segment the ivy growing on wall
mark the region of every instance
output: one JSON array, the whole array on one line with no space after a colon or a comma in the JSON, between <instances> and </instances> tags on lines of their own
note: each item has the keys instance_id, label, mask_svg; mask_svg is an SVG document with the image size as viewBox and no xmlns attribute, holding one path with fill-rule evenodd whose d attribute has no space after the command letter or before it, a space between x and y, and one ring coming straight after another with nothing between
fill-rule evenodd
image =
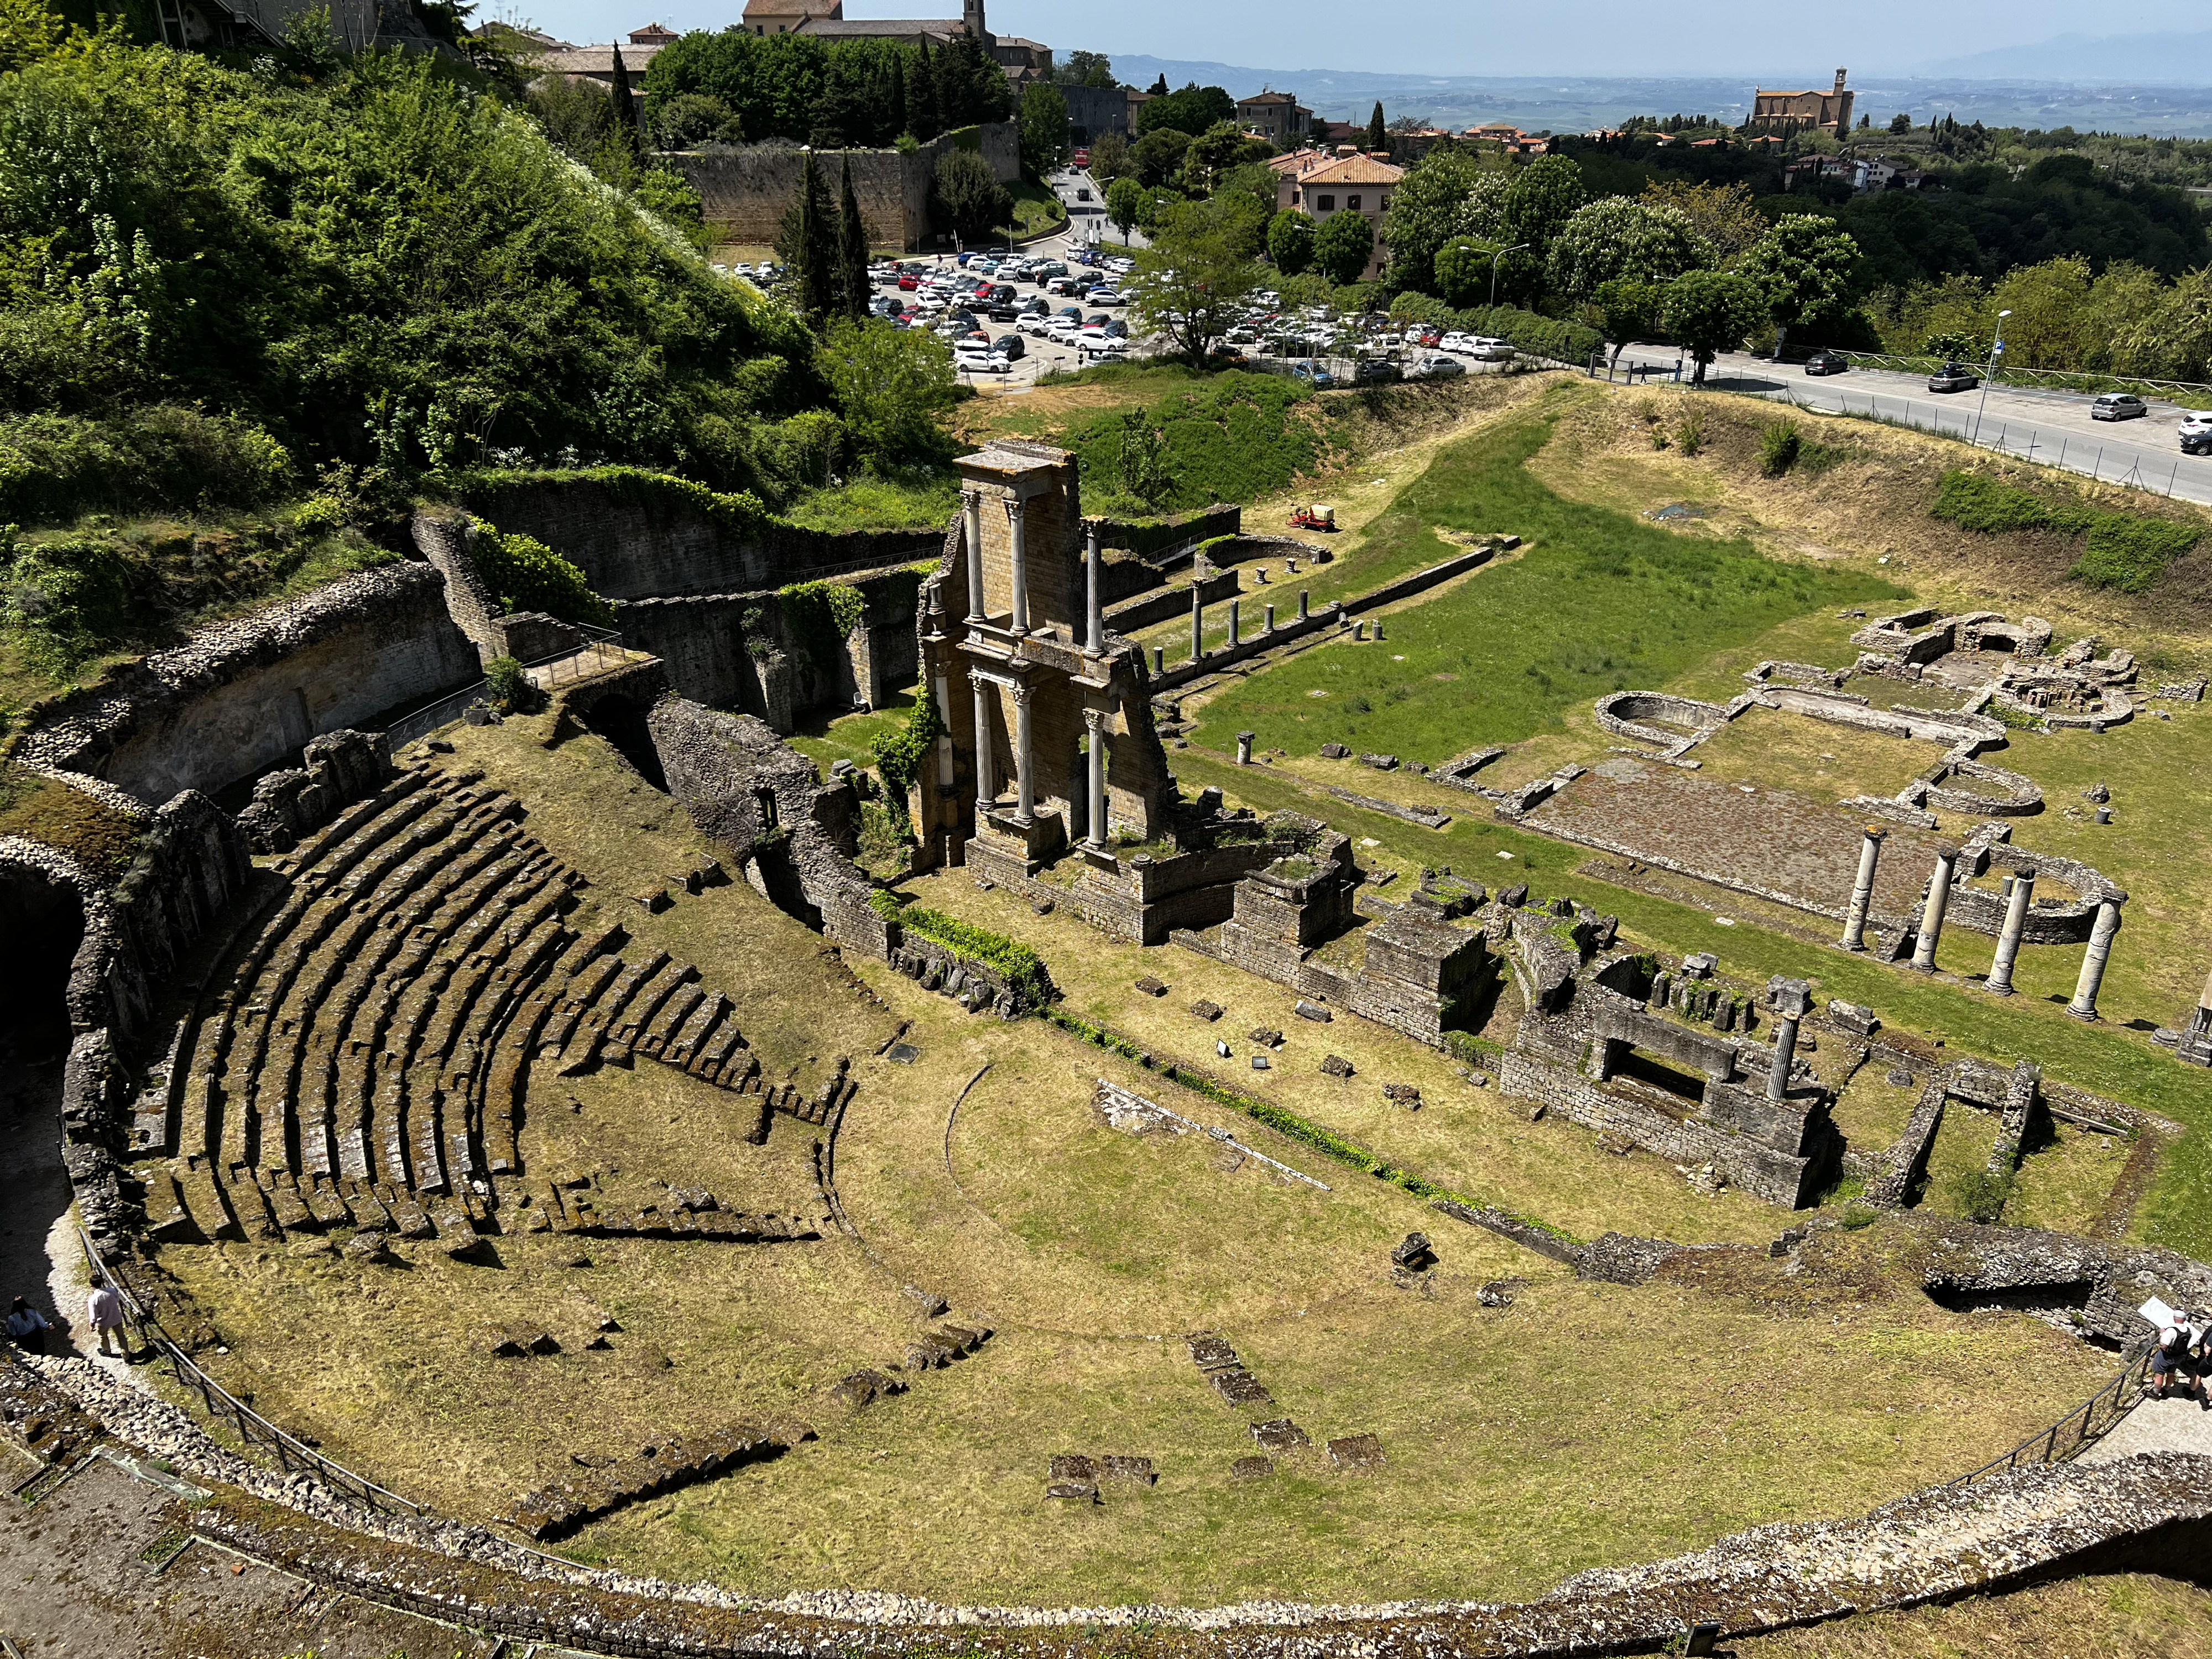
<instances>
[{"instance_id":1,"label":"ivy growing on wall","mask_svg":"<svg viewBox=\"0 0 2212 1659\"><path fill-rule=\"evenodd\" d=\"M861 621L866 600L859 589L845 583L814 581L786 586L778 593L787 629L820 674L834 677L848 638Z\"/></svg>"},{"instance_id":2,"label":"ivy growing on wall","mask_svg":"<svg viewBox=\"0 0 2212 1659\"><path fill-rule=\"evenodd\" d=\"M477 574L505 611L540 611L573 623L609 627L614 620L612 608L592 589L582 570L532 537L504 534L483 519L475 519L477 533L471 550L471 562Z\"/></svg>"},{"instance_id":3,"label":"ivy growing on wall","mask_svg":"<svg viewBox=\"0 0 2212 1659\"><path fill-rule=\"evenodd\" d=\"M925 683L921 688L902 729L878 735L872 744L873 755L889 802L903 824L905 821L908 792L922 775L933 748L946 730L931 688Z\"/></svg>"},{"instance_id":4,"label":"ivy growing on wall","mask_svg":"<svg viewBox=\"0 0 2212 1659\"><path fill-rule=\"evenodd\" d=\"M956 917L918 905L901 903L895 896L880 890L871 896L871 906L887 919L896 921L904 929L934 942L997 973L1026 1006L1041 1008L1059 994L1043 963L1030 947L1002 934L967 923Z\"/></svg>"}]
</instances>

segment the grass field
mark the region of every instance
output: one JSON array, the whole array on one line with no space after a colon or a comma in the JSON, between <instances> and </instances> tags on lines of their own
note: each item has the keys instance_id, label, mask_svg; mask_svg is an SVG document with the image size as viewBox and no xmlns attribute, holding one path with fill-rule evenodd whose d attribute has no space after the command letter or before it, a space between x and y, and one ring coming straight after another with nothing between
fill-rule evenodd
<instances>
[{"instance_id":1,"label":"grass field","mask_svg":"<svg viewBox=\"0 0 2212 1659\"><path fill-rule=\"evenodd\" d=\"M1533 544L1526 553L1389 617L1387 647L1343 643L1300 655L1207 703L1196 732L1200 741L1224 747L1242 728L1258 732L1260 744L1307 754L1329 740L1437 763L1478 744L1510 744L1562 726L1562 710L1609 690L1663 684L1719 647L1759 635L1788 617L1896 595L1893 585L1859 573L1763 558L1748 543L1684 538L1613 512L1562 500L1526 467L1551 436L1549 422L1532 414L1490 428L1443 448L1423 477L1367 529L1356 568L1363 586L1442 561L1459 550L1437 532L1512 531ZM1312 586L1320 603L1341 578L1332 566Z\"/></svg>"}]
</instances>

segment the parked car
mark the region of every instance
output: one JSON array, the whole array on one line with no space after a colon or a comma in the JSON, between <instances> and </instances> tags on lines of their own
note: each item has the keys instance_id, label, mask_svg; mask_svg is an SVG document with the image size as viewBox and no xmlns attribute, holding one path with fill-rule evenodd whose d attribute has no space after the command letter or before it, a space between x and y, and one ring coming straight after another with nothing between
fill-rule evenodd
<instances>
[{"instance_id":1,"label":"parked car","mask_svg":"<svg viewBox=\"0 0 2212 1659\"><path fill-rule=\"evenodd\" d=\"M1027 356L1026 343L1018 333L1006 333L993 342L990 349L995 354L1004 356L1010 362L1020 361Z\"/></svg>"},{"instance_id":2,"label":"parked car","mask_svg":"<svg viewBox=\"0 0 2212 1659\"><path fill-rule=\"evenodd\" d=\"M2185 412L2179 425L2179 435L2182 453L2189 454L2212 453L2212 410L2192 410Z\"/></svg>"},{"instance_id":3,"label":"parked car","mask_svg":"<svg viewBox=\"0 0 2212 1659\"><path fill-rule=\"evenodd\" d=\"M1058 317L1052 319L1045 331L1047 337L1063 345L1073 345L1081 331L1079 325L1075 319L1065 317Z\"/></svg>"},{"instance_id":4,"label":"parked car","mask_svg":"<svg viewBox=\"0 0 2212 1659\"><path fill-rule=\"evenodd\" d=\"M1021 305L1019 310L1022 316L1042 316L1050 314L1050 307L1043 295L1032 295Z\"/></svg>"},{"instance_id":5,"label":"parked car","mask_svg":"<svg viewBox=\"0 0 2212 1659\"><path fill-rule=\"evenodd\" d=\"M1407 372L1408 379L1439 379L1464 375L1467 372L1465 366L1452 357L1440 353L1430 353L1419 359Z\"/></svg>"},{"instance_id":6,"label":"parked car","mask_svg":"<svg viewBox=\"0 0 2212 1659\"><path fill-rule=\"evenodd\" d=\"M902 291L909 292L916 291L921 288L921 279L918 273L909 270L902 271L897 277L897 286Z\"/></svg>"},{"instance_id":7,"label":"parked car","mask_svg":"<svg viewBox=\"0 0 2212 1659\"><path fill-rule=\"evenodd\" d=\"M1085 340L1080 347L1081 354L1085 360L1094 362L1117 362L1127 361L1124 343L1109 337L1094 341Z\"/></svg>"},{"instance_id":8,"label":"parked car","mask_svg":"<svg viewBox=\"0 0 2212 1659\"><path fill-rule=\"evenodd\" d=\"M1929 377L1928 388L1930 392L1953 392L1975 389L1980 385L1979 373L1953 361Z\"/></svg>"},{"instance_id":9,"label":"parked car","mask_svg":"<svg viewBox=\"0 0 2212 1659\"><path fill-rule=\"evenodd\" d=\"M2121 392L2107 392L2099 396L2092 405L2091 416L2094 420L2117 421L2148 416L2148 407L2141 398L2134 394Z\"/></svg>"},{"instance_id":10,"label":"parked car","mask_svg":"<svg viewBox=\"0 0 2212 1659\"><path fill-rule=\"evenodd\" d=\"M1480 361L1510 362L1515 358L1515 349L1510 342L1501 337L1471 337L1470 354Z\"/></svg>"},{"instance_id":11,"label":"parked car","mask_svg":"<svg viewBox=\"0 0 2212 1659\"><path fill-rule=\"evenodd\" d=\"M960 372L975 374L1003 375L1011 372L1011 361L997 353L979 349L964 349L956 353L956 367Z\"/></svg>"},{"instance_id":12,"label":"parked car","mask_svg":"<svg viewBox=\"0 0 2212 1659\"><path fill-rule=\"evenodd\" d=\"M1371 359L1359 362L1355 368L1354 384L1358 386L1396 383L1404 377L1396 363L1380 359Z\"/></svg>"},{"instance_id":13,"label":"parked car","mask_svg":"<svg viewBox=\"0 0 2212 1659\"><path fill-rule=\"evenodd\" d=\"M1455 331L1443 335L1438 343L1440 349L1455 354L1472 354L1475 349L1474 337L1462 331Z\"/></svg>"},{"instance_id":14,"label":"parked car","mask_svg":"<svg viewBox=\"0 0 2212 1659\"><path fill-rule=\"evenodd\" d=\"M1074 278L1062 275L1049 278L1045 284L1046 290L1048 294L1060 296L1072 297L1083 291L1081 284Z\"/></svg>"},{"instance_id":15,"label":"parked car","mask_svg":"<svg viewBox=\"0 0 2212 1659\"><path fill-rule=\"evenodd\" d=\"M1110 286L1101 285L1091 289L1085 297L1090 304L1103 306L1118 306L1124 303L1124 297L1117 289Z\"/></svg>"},{"instance_id":16,"label":"parked car","mask_svg":"<svg viewBox=\"0 0 2212 1659\"><path fill-rule=\"evenodd\" d=\"M1316 390L1332 389L1335 384L1334 376L1329 369L1319 364L1300 363L1293 366L1291 372L1293 377L1308 382Z\"/></svg>"},{"instance_id":17,"label":"parked car","mask_svg":"<svg viewBox=\"0 0 2212 1659\"><path fill-rule=\"evenodd\" d=\"M1041 337L1048 337L1053 324L1056 319L1041 312L1024 313L1017 319L1017 327L1024 333Z\"/></svg>"},{"instance_id":18,"label":"parked car","mask_svg":"<svg viewBox=\"0 0 2212 1659\"><path fill-rule=\"evenodd\" d=\"M1813 353L1804 364L1803 372L1809 376L1822 376L1847 373L1850 366L1845 358L1838 353L1824 349Z\"/></svg>"},{"instance_id":19,"label":"parked car","mask_svg":"<svg viewBox=\"0 0 2212 1659\"><path fill-rule=\"evenodd\" d=\"M1103 325L1103 331L1111 337L1126 341L1128 337L1127 324L1119 319L1111 319Z\"/></svg>"}]
</instances>

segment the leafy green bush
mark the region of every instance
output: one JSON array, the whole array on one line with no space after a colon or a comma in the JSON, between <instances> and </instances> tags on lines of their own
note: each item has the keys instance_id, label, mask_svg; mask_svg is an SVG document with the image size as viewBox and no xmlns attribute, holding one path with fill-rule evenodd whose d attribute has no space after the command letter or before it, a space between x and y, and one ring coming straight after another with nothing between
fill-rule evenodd
<instances>
[{"instance_id":1,"label":"leafy green bush","mask_svg":"<svg viewBox=\"0 0 2212 1659\"><path fill-rule=\"evenodd\" d=\"M540 611L573 623L605 627L613 622L612 608L592 589L581 569L532 537L504 534L483 519L477 519L471 559L476 572L507 612Z\"/></svg>"},{"instance_id":2,"label":"leafy green bush","mask_svg":"<svg viewBox=\"0 0 2212 1659\"><path fill-rule=\"evenodd\" d=\"M879 891L870 901L878 913L897 921L904 928L994 970L1024 1002L1032 1007L1044 1007L1059 994L1043 963L1030 946L941 912L917 905L900 905L894 896Z\"/></svg>"},{"instance_id":3,"label":"leafy green bush","mask_svg":"<svg viewBox=\"0 0 2212 1659\"><path fill-rule=\"evenodd\" d=\"M860 590L848 584L825 580L788 585L777 592L786 626L820 675L834 677L848 638L864 615L866 601Z\"/></svg>"},{"instance_id":4,"label":"leafy green bush","mask_svg":"<svg viewBox=\"0 0 2212 1659\"><path fill-rule=\"evenodd\" d=\"M9 569L4 614L6 625L27 665L52 678L61 679L132 631L139 618L139 597L148 585L147 560L143 550L98 537L76 537L51 542L19 552Z\"/></svg>"},{"instance_id":5,"label":"leafy green bush","mask_svg":"<svg viewBox=\"0 0 2212 1659\"><path fill-rule=\"evenodd\" d=\"M1197 507L1212 501L1249 501L1285 488L1297 475L1316 470L1322 457L1322 434L1297 409L1315 394L1290 378L1231 371L1185 391L1174 391L1144 410L1103 414L1073 426L1064 441L1078 455L1088 488L1123 491L1149 507Z\"/></svg>"},{"instance_id":6,"label":"leafy green bush","mask_svg":"<svg viewBox=\"0 0 2212 1659\"><path fill-rule=\"evenodd\" d=\"M1506 339L1522 352L1575 365L1585 364L1605 343L1598 331L1581 324L1510 307L1476 307L1459 312L1449 320L1461 331Z\"/></svg>"},{"instance_id":7,"label":"leafy green bush","mask_svg":"<svg viewBox=\"0 0 2212 1659\"><path fill-rule=\"evenodd\" d=\"M1956 469L1944 472L1931 514L1964 528L1990 534L2054 526L2054 507L2042 496L1972 471ZM2061 527L2080 529L2085 523L2070 523Z\"/></svg>"},{"instance_id":8,"label":"leafy green bush","mask_svg":"<svg viewBox=\"0 0 2212 1659\"><path fill-rule=\"evenodd\" d=\"M2197 544L2203 534L2197 526L2173 521L2124 514L2100 514L2089 530L2082 555L2067 574L2087 585L2134 593L2148 592L2170 564Z\"/></svg>"},{"instance_id":9,"label":"leafy green bush","mask_svg":"<svg viewBox=\"0 0 2212 1659\"><path fill-rule=\"evenodd\" d=\"M486 680L501 713L528 711L535 707L539 694L525 673L523 665L514 657L504 655L492 659L485 665Z\"/></svg>"},{"instance_id":10,"label":"leafy green bush","mask_svg":"<svg viewBox=\"0 0 2212 1659\"><path fill-rule=\"evenodd\" d=\"M879 734L872 743L873 756L883 783L902 824L906 820L906 800L908 791L921 777L935 744L945 730L932 690L925 678L909 711L906 725L896 732Z\"/></svg>"},{"instance_id":11,"label":"leafy green bush","mask_svg":"<svg viewBox=\"0 0 2212 1659\"><path fill-rule=\"evenodd\" d=\"M1504 1050L1499 1042L1466 1031L1447 1030L1443 1034L1447 1052L1463 1064L1472 1066L1499 1057Z\"/></svg>"},{"instance_id":12,"label":"leafy green bush","mask_svg":"<svg viewBox=\"0 0 2212 1659\"><path fill-rule=\"evenodd\" d=\"M2008 1172L2000 1175L1984 1170L1962 1171L1950 1178L1947 1188L1948 1196L1966 1219L1982 1224L1997 1223L2017 1188L2017 1173Z\"/></svg>"},{"instance_id":13,"label":"leafy green bush","mask_svg":"<svg viewBox=\"0 0 2212 1659\"><path fill-rule=\"evenodd\" d=\"M1880 1213L1875 1206L1862 1199L1855 1198L1844 1204L1841 1217L1841 1225L1848 1231L1861 1231L1873 1224L1879 1218Z\"/></svg>"},{"instance_id":14,"label":"leafy green bush","mask_svg":"<svg viewBox=\"0 0 2212 1659\"><path fill-rule=\"evenodd\" d=\"M279 498L295 481L291 459L282 445L258 425L174 404L153 404L99 419L62 413L27 414L0 420L0 516L26 524L65 522L88 512L124 513L150 506L251 507Z\"/></svg>"}]
</instances>

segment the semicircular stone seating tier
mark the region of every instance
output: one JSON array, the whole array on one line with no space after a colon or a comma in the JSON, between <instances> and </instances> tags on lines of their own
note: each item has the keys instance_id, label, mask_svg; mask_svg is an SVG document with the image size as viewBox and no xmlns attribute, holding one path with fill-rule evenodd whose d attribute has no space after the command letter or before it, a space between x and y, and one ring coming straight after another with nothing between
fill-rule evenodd
<instances>
[{"instance_id":1,"label":"semicircular stone seating tier","mask_svg":"<svg viewBox=\"0 0 2212 1659\"><path fill-rule=\"evenodd\" d=\"M709 1195L672 1190L670 1204L605 1210L591 1175L526 1181L518 1138L530 1081L647 1057L741 1097L747 1139L763 1143L773 1110L821 1123L840 1101L764 1085L726 995L701 985L696 967L640 946L602 912L586 880L524 829L522 805L470 774L410 768L269 867L276 878L237 925L179 1041L170 1095L153 1120L139 1119L136 1151L170 1158L149 1182L148 1215L156 1237L279 1237L346 1225L469 1248L508 1209L531 1229L758 1241L817 1237L825 1216L726 1213Z\"/></svg>"}]
</instances>

